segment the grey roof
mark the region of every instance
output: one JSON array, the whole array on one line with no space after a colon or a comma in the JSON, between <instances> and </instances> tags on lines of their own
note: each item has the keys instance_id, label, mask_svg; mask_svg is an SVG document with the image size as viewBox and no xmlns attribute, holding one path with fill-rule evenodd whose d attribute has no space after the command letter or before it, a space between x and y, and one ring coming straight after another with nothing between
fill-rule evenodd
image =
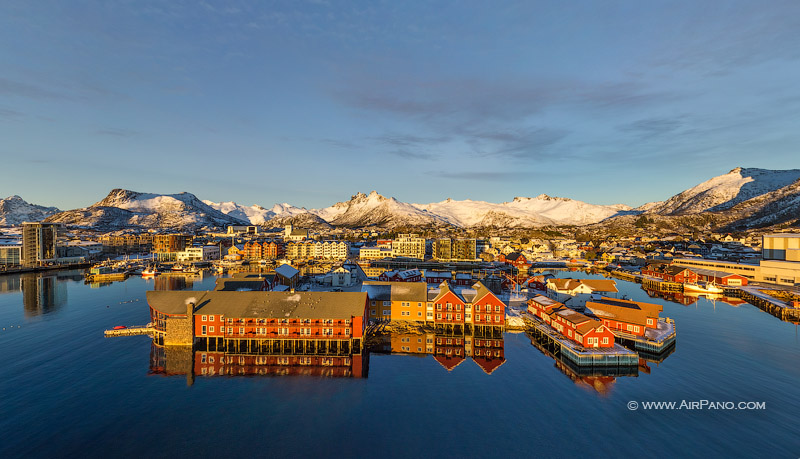
<instances>
[{"instance_id":1,"label":"grey roof","mask_svg":"<svg viewBox=\"0 0 800 459\"><path fill-rule=\"evenodd\" d=\"M179 314L185 315L187 309L186 305L189 301L197 304L200 299L204 296L205 292L189 291L149 291L145 293L147 301L150 307L159 312L170 315Z\"/></svg>"},{"instance_id":2,"label":"grey roof","mask_svg":"<svg viewBox=\"0 0 800 459\"><path fill-rule=\"evenodd\" d=\"M219 278L216 280L215 291L238 291L251 290L258 291L262 289L265 279L251 278Z\"/></svg>"},{"instance_id":3,"label":"grey roof","mask_svg":"<svg viewBox=\"0 0 800 459\"><path fill-rule=\"evenodd\" d=\"M186 302L193 298L196 302L195 314L221 314L227 317L238 318L298 318L321 319L346 319L364 315L367 298L366 293L356 292L261 292L212 291L208 292L190 291L152 291L147 293L148 302L153 308L166 313L179 313L186 310Z\"/></svg>"},{"instance_id":4,"label":"grey roof","mask_svg":"<svg viewBox=\"0 0 800 459\"><path fill-rule=\"evenodd\" d=\"M420 302L425 302L427 298L427 283L423 282L392 282L370 281L365 281L362 285L362 291L367 292L373 289L373 294L383 296L388 294L388 298L378 298L368 294L371 300L413 301ZM384 290L388 286L388 293Z\"/></svg>"},{"instance_id":5,"label":"grey roof","mask_svg":"<svg viewBox=\"0 0 800 459\"><path fill-rule=\"evenodd\" d=\"M362 285L362 292L367 293L370 300L379 301L391 301L391 287L384 282L364 282Z\"/></svg>"},{"instance_id":6,"label":"grey roof","mask_svg":"<svg viewBox=\"0 0 800 459\"><path fill-rule=\"evenodd\" d=\"M288 264L279 265L275 270L276 273L288 279L290 279L299 274L299 270Z\"/></svg>"}]
</instances>

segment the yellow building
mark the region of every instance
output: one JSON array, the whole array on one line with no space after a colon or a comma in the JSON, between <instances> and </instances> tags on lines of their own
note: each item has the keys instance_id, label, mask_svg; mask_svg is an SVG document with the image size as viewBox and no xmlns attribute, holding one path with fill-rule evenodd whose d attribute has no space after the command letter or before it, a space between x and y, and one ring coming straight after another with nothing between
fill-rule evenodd
<instances>
[{"instance_id":1,"label":"yellow building","mask_svg":"<svg viewBox=\"0 0 800 459\"><path fill-rule=\"evenodd\" d=\"M366 276L372 278L376 278L382 274L383 272L387 271L387 269L382 267L376 267L366 266L360 265Z\"/></svg>"},{"instance_id":2,"label":"yellow building","mask_svg":"<svg viewBox=\"0 0 800 459\"><path fill-rule=\"evenodd\" d=\"M427 299L427 284L423 282L391 282L365 281L362 286L362 292L367 292L369 299L369 318L379 320L406 321L425 322Z\"/></svg>"},{"instance_id":3,"label":"yellow building","mask_svg":"<svg viewBox=\"0 0 800 459\"><path fill-rule=\"evenodd\" d=\"M384 258L388 258L392 257L392 249L389 249L381 247L362 247L359 251L359 258L362 260L379 260Z\"/></svg>"},{"instance_id":4,"label":"yellow building","mask_svg":"<svg viewBox=\"0 0 800 459\"><path fill-rule=\"evenodd\" d=\"M392 334L390 340L392 353L428 354L432 354L434 351L434 341L435 337L434 333L420 334L404 333L406 334Z\"/></svg>"}]
</instances>

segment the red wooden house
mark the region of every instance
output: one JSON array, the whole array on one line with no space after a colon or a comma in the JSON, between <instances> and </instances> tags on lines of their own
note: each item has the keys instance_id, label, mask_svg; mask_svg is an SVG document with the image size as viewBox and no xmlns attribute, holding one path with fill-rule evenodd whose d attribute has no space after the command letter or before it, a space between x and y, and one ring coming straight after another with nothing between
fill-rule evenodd
<instances>
[{"instance_id":1,"label":"red wooden house","mask_svg":"<svg viewBox=\"0 0 800 459\"><path fill-rule=\"evenodd\" d=\"M452 279L452 272L448 271L441 271L425 270L425 278L427 283L430 284L438 285L444 282L450 282Z\"/></svg>"},{"instance_id":2,"label":"red wooden house","mask_svg":"<svg viewBox=\"0 0 800 459\"><path fill-rule=\"evenodd\" d=\"M463 327L465 320L465 312L466 300L451 289L448 283L444 282L439 287L439 292L432 302L434 310L434 321L435 325L451 325L455 326L459 325Z\"/></svg>"},{"instance_id":3,"label":"red wooden house","mask_svg":"<svg viewBox=\"0 0 800 459\"><path fill-rule=\"evenodd\" d=\"M684 267L669 265L649 265L641 270L642 274L645 275L658 278L668 282L685 283L696 283L698 279L698 276L696 272Z\"/></svg>"},{"instance_id":4,"label":"red wooden house","mask_svg":"<svg viewBox=\"0 0 800 459\"><path fill-rule=\"evenodd\" d=\"M698 275L699 280L713 283L718 285L731 286L744 286L748 285L748 280L746 277L739 275L715 270L695 269Z\"/></svg>"},{"instance_id":5,"label":"red wooden house","mask_svg":"<svg viewBox=\"0 0 800 459\"><path fill-rule=\"evenodd\" d=\"M599 300L587 301L585 308L611 329L638 336L644 336L647 328L654 329L658 327L659 314L662 310L662 306L654 304L621 299L615 299L603 297Z\"/></svg>"},{"instance_id":6,"label":"red wooden house","mask_svg":"<svg viewBox=\"0 0 800 459\"><path fill-rule=\"evenodd\" d=\"M573 310L556 301L541 295L528 300L528 312L537 317L564 336L584 347L614 347L614 335L608 327L599 321Z\"/></svg>"},{"instance_id":7,"label":"red wooden house","mask_svg":"<svg viewBox=\"0 0 800 459\"><path fill-rule=\"evenodd\" d=\"M522 271L526 271L533 263L529 262L525 256L518 252L513 252L505 255L501 254L498 257L498 261L511 265Z\"/></svg>"},{"instance_id":8,"label":"red wooden house","mask_svg":"<svg viewBox=\"0 0 800 459\"><path fill-rule=\"evenodd\" d=\"M385 271L379 275L378 280L385 282L420 282L422 279L422 273L417 269L413 269L409 270L402 270Z\"/></svg>"},{"instance_id":9,"label":"red wooden house","mask_svg":"<svg viewBox=\"0 0 800 459\"><path fill-rule=\"evenodd\" d=\"M475 326L484 326L505 327L505 303L498 298L494 293L480 282L476 282L472 287L472 289L463 291L461 296L465 299L467 307L466 322L470 322Z\"/></svg>"}]
</instances>

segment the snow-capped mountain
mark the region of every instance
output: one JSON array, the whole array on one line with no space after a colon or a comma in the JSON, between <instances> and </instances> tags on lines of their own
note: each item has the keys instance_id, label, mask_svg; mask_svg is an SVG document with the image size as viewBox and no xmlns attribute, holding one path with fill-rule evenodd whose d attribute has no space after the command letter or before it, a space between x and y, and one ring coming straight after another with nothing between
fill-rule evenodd
<instances>
[{"instance_id":1,"label":"snow-capped mountain","mask_svg":"<svg viewBox=\"0 0 800 459\"><path fill-rule=\"evenodd\" d=\"M117 229L134 227L147 228L164 228L190 230L208 227L222 228L231 225L242 225L248 222L225 214L208 206L191 193L181 193L169 195L144 193L120 189L114 189L102 200L86 208L61 212L50 217L46 221L57 222L70 225L100 227L104 229Z\"/></svg>"},{"instance_id":2,"label":"snow-capped mountain","mask_svg":"<svg viewBox=\"0 0 800 459\"><path fill-rule=\"evenodd\" d=\"M390 227L404 225L424 225L434 223L445 223L442 218L423 209L418 208L411 204L401 202L393 198L387 198L373 191L368 195L359 192L348 201L336 203L332 206L321 209L313 209L309 211L335 226L355 227L376 226Z\"/></svg>"},{"instance_id":3,"label":"snow-capped mountain","mask_svg":"<svg viewBox=\"0 0 800 459\"><path fill-rule=\"evenodd\" d=\"M483 201L464 200L460 201L449 199L437 203L425 204L412 204L417 208L438 216L453 225L463 227L486 226L519 227L533 227L549 225L581 225L595 223L623 212L630 211L631 207L620 204L609 206L595 205L566 198L553 197L543 194L534 198L516 197L510 202L496 204Z\"/></svg>"},{"instance_id":4,"label":"snow-capped mountain","mask_svg":"<svg viewBox=\"0 0 800 459\"><path fill-rule=\"evenodd\" d=\"M730 223L726 224L725 230L738 230L758 228L788 223L795 227L800 225L800 178L794 182L777 190L743 201L724 211L713 212L725 216Z\"/></svg>"},{"instance_id":5,"label":"snow-capped mountain","mask_svg":"<svg viewBox=\"0 0 800 459\"><path fill-rule=\"evenodd\" d=\"M358 193L347 200L321 209L307 209L284 203L267 208L258 205L242 206L234 202L201 201L188 192L170 195L144 193L115 189L102 200L86 208L57 213L48 217L47 221L111 230L135 227L186 230L253 223L276 228L291 223L297 226L322 229L334 226L395 228L402 226L440 225L444 226L526 228L563 225L583 225L632 227L637 221L634 216L644 213L651 223L655 221L665 228L726 228L730 230L763 227L782 224L800 225L800 170L771 170L736 168L728 173L708 180L665 201L648 203L635 209L625 205L596 205L565 198L551 197L543 194L532 198L518 197L509 202L497 203L468 200L448 200L427 204L412 204L385 197L374 191L368 194ZM38 220L57 209L29 205L16 196L0 201L0 224L13 224L26 220Z\"/></svg>"},{"instance_id":6,"label":"snow-capped mountain","mask_svg":"<svg viewBox=\"0 0 800 459\"><path fill-rule=\"evenodd\" d=\"M737 167L726 174L714 177L694 187L680 193L648 209L640 209L648 212L663 215L684 215L693 214L705 211L719 211L729 209L740 203L761 195L775 191L787 186L800 179L800 170L771 170Z\"/></svg>"},{"instance_id":7,"label":"snow-capped mountain","mask_svg":"<svg viewBox=\"0 0 800 459\"><path fill-rule=\"evenodd\" d=\"M262 219L271 218L269 226L274 226L290 217L295 217L307 213L321 219L310 223L326 222L334 226L357 227L375 226L388 227L435 224L463 227L537 227L551 225L579 225L599 222L607 218L629 212L632 208L621 204L610 206L595 205L565 198L558 198L542 195L532 198L516 197L513 201L496 204L483 201L464 200L460 201L449 199L441 202L428 204L412 204L385 197L373 190L370 194L358 193L349 200L325 208L308 210L284 204L276 205L272 211L262 212L260 206L245 207L232 203L215 203L207 201L213 207L227 214L241 218L248 217L253 224L260 223Z\"/></svg>"},{"instance_id":8,"label":"snow-capped mountain","mask_svg":"<svg viewBox=\"0 0 800 459\"><path fill-rule=\"evenodd\" d=\"M4 199L0 199L0 226L20 225L24 221L34 222L43 220L47 217L55 214L60 211L55 207L46 207L28 203L19 196L14 195Z\"/></svg>"},{"instance_id":9,"label":"snow-capped mountain","mask_svg":"<svg viewBox=\"0 0 800 459\"><path fill-rule=\"evenodd\" d=\"M267 209L259 205L243 206L231 201L217 203L207 200L201 202L222 213L240 220L249 222L254 225L261 225L276 217L285 218L308 213L306 209L293 206L287 203L275 204L272 208Z\"/></svg>"}]
</instances>

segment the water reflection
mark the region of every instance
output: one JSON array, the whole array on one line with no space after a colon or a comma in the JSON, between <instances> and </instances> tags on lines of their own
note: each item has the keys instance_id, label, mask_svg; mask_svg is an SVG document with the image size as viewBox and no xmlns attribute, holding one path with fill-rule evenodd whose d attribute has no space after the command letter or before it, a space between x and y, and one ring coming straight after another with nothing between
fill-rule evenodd
<instances>
[{"instance_id":1,"label":"water reflection","mask_svg":"<svg viewBox=\"0 0 800 459\"><path fill-rule=\"evenodd\" d=\"M154 290L165 291L185 290L193 288L194 280L193 276L175 275L161 275L154 278Z\"/></svg>"},{"instance_id":2,"label":"water reflection","mask_svg":"<svg viewBox=\"0 0 800 459\"><path fill-rule=\"evenodd\" d=\"M637 377L639 368L642 366L642 358L639 367L629 366L619 367L615 366L601 367L593 367L579 366L551 351L551 347L540 341L531 333L526 333L531 342L531 344L543 354L553 359L555 367L563 374L573 381L576 385L593 390L602 395L608 395L615 382L617 377Z\"/></svg>"},{"instance_id":3,"label":"water reflection","mask_svg":"<svg viewBox=\"0 0 800 459\"><path fill-rule=\"evenodd\" d=\"M161 346L154 343L151 345L150 362L150 373L170 376L185 375L189 384L193 383L195 376L302 376L366 378L368 374L369 353L345 355L297 355L275 354L242 354L219 351L200 350L186 346Z\"/></svg>"},{"instance_id":4,"label":"water reflection","mask_svg":"<svg viewBox=\"0 0 800 459\"><path fill-rule=\"evenodd\" d=\"M450 372L469 358L487 374L491 374L505 362L504 339L489 336L438 334L432 333L394 333L382 337L371 348L373 352L397 354L429 355L445 369Z\"/></svg>"}]
</instances>

